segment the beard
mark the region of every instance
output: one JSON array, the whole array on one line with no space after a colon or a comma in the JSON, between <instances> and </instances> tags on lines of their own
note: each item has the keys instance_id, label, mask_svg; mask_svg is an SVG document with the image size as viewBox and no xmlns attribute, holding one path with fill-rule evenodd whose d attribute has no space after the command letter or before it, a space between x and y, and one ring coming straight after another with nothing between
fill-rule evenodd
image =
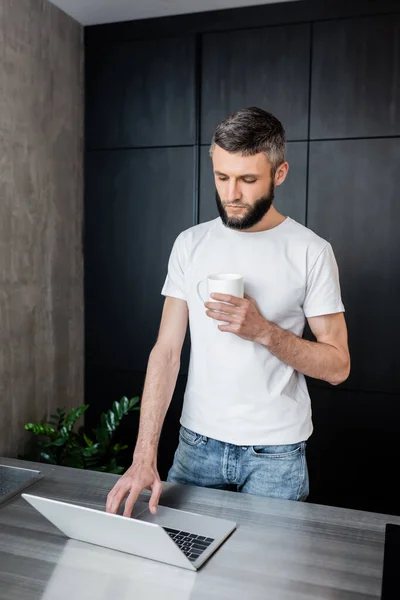
<instances>
[{"instance_id":1,"label":"beard","mask_svg":"<svg viewBox=\"0 0 400 600\"><path fill-rule=\"evenodd\" d=\"M217 190L216 193L216 201L219 214L224 225L230 228L240 230L247 230L258 224L269 210L272 204L274 197L274 184L271 182L268 194L260 198L252 205L237 201L227 203L222 201ZM240 217L229 217L224 206L226 204L233 206L241 206L245 207L246 211L244 215Z\"/></svg>"}]
</instances>

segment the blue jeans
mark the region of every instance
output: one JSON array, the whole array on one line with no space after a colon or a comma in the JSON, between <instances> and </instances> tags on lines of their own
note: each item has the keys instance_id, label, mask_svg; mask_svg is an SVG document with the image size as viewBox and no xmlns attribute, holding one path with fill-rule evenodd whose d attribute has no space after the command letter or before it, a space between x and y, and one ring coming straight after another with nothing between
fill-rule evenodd
<instances>
[{"instance_id":1,"label":"blue jeans","mask_svg":"<svg viewBox=\"0 0 400 600\"><path fill-rule=\"evenodd\" d=\"M178 447L175 453L173 464L168 474L167 481L177 483L211 488L232 490L251 494L300 501L306 500L309 492L309 483L305 452L305 441L288 445L250 446L238 446L208 438L181 426Z\"/></svg>"}]
</instances>

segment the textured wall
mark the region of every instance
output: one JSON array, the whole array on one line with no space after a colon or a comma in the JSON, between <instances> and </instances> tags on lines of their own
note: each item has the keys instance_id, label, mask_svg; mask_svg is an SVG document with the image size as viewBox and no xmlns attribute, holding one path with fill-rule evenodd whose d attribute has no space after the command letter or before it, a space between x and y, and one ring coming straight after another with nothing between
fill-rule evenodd
<instances>
[{"instance_id":1,"label":"textured wall","mask_svg":"<svg viewBox=\"0 0 400 600\"><path fill-rule=\"evenodd\" d=\"M11 456L23 451L30 435L22 428L26 421L40 419L55 407L79 405L83 398L83 272L82 268L83 142L83 34L82 27L46 0L1 0L0 7L0 455Z\"/></svg>"}]
</instances>

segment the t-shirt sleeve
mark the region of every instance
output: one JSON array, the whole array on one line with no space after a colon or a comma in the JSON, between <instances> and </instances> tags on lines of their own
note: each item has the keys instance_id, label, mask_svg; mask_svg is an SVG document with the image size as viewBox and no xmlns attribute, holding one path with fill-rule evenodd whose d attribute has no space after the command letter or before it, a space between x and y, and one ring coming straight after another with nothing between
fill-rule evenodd
<instances>
[{"instance_id":1,"label":"t-shirt sleeve","mask_svg":"<svg viewBox=\"0 0 400 600\"><path fill-rule=\"evenodd\" d=\"M304 313L307 318L329 314L344 312L344 306L342 302L338 268L331 244L328 242L312 267L307 279L305 299L303 306Z\"/></svg>"},{"instance_id":2,"label":"t-shirt sleeve","mask_svg":"<svg viewBox=\"0 0 400 600\"><path fill-rule=\"evenodd\" d=\"M169 296L181 299L186 300L184 281L184 270L185 266L183 240L181 233L175 241L169 258L167 275L162 289L161 294L165 296Z\"/></svg>"}]
</instances>

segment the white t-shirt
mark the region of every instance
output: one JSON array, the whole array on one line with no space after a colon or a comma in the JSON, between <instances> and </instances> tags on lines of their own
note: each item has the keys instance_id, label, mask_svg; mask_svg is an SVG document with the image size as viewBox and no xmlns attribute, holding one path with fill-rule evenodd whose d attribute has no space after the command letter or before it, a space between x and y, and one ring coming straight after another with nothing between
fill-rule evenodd
<instances>
[{"instance_id":1,"label":"white t-shirt","mask_svg":"<svg viewBox=\"0 0 400 600\"><path fill-rule=\"evenodd\" d=\"M281 224L270 230L259 232L243 232L225 227L220 218L189 228L177 237L170 256L167 276L161 294L186 300L189 311L191 350L188 378L180 423L184 426L210 438L238 445L292 444L308 439L312 432L311 405L306 382L304 376L277 358L260 344L245 340L232 333L220 331L212 318L206 315L204 305L197 296L196 287L198 281L213 273L239 273L244 276L244 292L256 300L261 313L266 319L302 337L306 317L343 312L337 264L330 244L306 227L287 217Z\"/></svg>"}]
</instances>

